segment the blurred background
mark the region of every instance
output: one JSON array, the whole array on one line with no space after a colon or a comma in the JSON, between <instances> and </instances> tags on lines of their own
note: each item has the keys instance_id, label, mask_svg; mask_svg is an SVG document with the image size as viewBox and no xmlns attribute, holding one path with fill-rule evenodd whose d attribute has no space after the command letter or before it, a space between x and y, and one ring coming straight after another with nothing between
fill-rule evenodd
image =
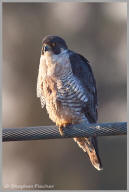
<instances>
[{"instance_id":1,"label":"blurred background","mask_svg":"<svg viewBox=\"0 0 129 192\"><path fill-rule=\"evenodd\" d=\"M98 110L99 122L106 122L127 121L126 104L126 80L127 76L126 71L126 64L127 48L126 44L127 14L127 3L70 3L3 3L3 90L3 108L3 128L17 128L29 126L51 125L53 124L49 119L45 108L41 110L40 102L36 95L36 88L42 38L47 35L57 35L63 37L66 41L70 49L80 53L90 61L96 79L98 94L99 109ZM98 140L99 149L104 169L102 172L96 171L90 162L87 156L77 145L72 139L61 139L3 143L3 185L6 189L7 185L15 184L24 185L31 185L35 184L44 185L53 185L55 189L70 189L75 190L79 189L88 190L92 189L103 190L105 189L112 190L126 189L126 171L127 167L126 148L126 136L112 136L108 137L99 137Z\"/></svg>"}]
</instances>

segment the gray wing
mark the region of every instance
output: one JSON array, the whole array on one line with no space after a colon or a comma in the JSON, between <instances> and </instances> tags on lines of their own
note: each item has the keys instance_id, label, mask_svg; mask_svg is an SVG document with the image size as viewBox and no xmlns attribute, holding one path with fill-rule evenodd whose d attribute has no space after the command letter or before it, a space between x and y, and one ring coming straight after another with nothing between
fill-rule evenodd
<instances>
[{"instance_id":1,"label":"gray wing","mask_svg":"<svg viewBox=\"0 0 129 192\"><path fill-rule=\"evenodd\" d=\"M88 96L88 100L85 104L82 110L89 121L91 123L96 122L98 117L97 108L97 94L96 83L93 74L92 70L87 59L82 56L81 55L71 51L69 51L69 56L72 68L73 73L75 76L75 77L79 79L83 87L85 88L86 94Z\"/></svg>"}]
</instances>

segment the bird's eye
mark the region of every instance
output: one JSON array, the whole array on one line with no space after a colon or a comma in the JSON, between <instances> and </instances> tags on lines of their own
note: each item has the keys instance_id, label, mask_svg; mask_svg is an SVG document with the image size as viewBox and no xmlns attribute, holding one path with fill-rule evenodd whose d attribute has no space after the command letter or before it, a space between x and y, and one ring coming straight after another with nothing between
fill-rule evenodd
<instances>
[{"instance_id":1,"label":"bird's eye","mask_svg":"<svg viewBox=\"0 0 129 192\"><path fill-rule=\"evenodd\" d=\"M56 45L55 41L54 43L53 41L52 46L55 47Z\"/></svg>"}]
</instances>

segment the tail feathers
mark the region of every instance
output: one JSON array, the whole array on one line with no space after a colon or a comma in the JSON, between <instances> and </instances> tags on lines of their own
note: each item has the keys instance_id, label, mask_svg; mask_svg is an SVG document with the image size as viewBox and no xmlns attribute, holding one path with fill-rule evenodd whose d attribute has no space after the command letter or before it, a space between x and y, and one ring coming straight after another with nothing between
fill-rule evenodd
<instances>
[{"instance_id":1,"label":"tail feathers","mask_svg":"<svg viewBox=\"0 0 129 192\"><path fill-rule=\"evenodd\" d=\"M98 170L103 170L100 158L99 157L97 145L97 141L95 137L89 138L82 137L78 138L74 138L75 142L77 142L77 144L78 144L80 148L82 148L85 153L86 151L88 155L93 166Z\"/></svg>"}]
</instances>

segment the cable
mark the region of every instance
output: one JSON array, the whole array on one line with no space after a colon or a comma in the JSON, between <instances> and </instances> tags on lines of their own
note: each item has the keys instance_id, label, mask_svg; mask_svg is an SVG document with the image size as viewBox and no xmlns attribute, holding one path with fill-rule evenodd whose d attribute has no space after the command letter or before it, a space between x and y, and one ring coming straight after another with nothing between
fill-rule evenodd
<instances>
[{"instance_id":1,"label":"cable","mask_svg":"<svg viewBox=\"0 0 129 192\"><path fill-rule=\"evenodd\" d=\"M109 123L111 122L105 123L87 124L83 122L84 123L71 125L69 126L64 128L64 134L65 135L61 136L58 130L58 127L54 126L40 126L34 127L14 128L4 128L2 131L2 136L3 142L10 141L16 141L31 140L50 139L64 138L81 137L101 136L105 136L122 135L126 135L127 133L127 122L115 122Z\"/></svg>"}]
</instances>

